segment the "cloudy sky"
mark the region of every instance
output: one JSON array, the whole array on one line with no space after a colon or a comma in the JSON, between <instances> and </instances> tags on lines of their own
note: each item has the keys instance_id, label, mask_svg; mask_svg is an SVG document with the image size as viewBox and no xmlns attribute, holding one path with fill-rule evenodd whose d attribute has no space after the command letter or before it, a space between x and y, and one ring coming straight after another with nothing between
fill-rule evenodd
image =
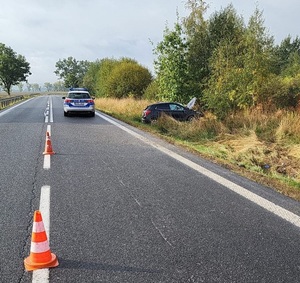
<instances>
[{"instance_id":1,"label":"cloudy sky","mask_svg":"<svg viewBox=\"0 0 300 283\"><path fill-rule=\"evenodd\" d=\"M185 17L189 13L185 8L185 0L91 0L0 0L0 42L10 47L17 53L23 55L30 64L32 74L29 78L29 83L38 83L42 85L47 82L55 83L58 79L54 73L56 61L72 56L78 60L94 61L98 59L128 57L136 59L139 63L147 67L153 72L153 50L150 40L156 44L162 40L166 25L172 28L177 18L176 13L177 9L180 17ZM232 3L239 15L243 16L246 22L255 9L256 5L262 10L265 21L265 26L278 44L289 34L294 38L300 34L299 27L300 0L206 0L210 7L206 16Z\"/></svg>"}]
</instances>

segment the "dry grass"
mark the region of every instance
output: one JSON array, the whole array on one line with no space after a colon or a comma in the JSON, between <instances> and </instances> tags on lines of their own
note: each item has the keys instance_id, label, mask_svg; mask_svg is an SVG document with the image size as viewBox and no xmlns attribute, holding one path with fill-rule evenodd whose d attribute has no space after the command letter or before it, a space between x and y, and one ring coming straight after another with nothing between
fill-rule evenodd
<instances>
[{"instance_id":1,"label":"dry grass","mask_svg":"<svg viewBox=\"0 0 300 283\"><path fill-rule=\"evenodd\" d=\"M151 103L147 100L136 100L132 98L123 99L107 98L97 98L95 101L96 108L100 109L105 112L109 114L112 114L117 116L121 115L127 118L131 118L135 119L137 116L140 119L143 109L145 109L147 105Z\"/></svg>"},{"instance_id":2,"label":"dry grass","mask_svg":"<svg viewBox=\"0 0 300 283\"><path fill-rule=\"evenodd\" d=\"M96 100L96 107L103 111L149 131L157 132L177 144L181 144L202 155L217 161L250 178L275 188L282 193L300 201L300 113L284 111L279 111L271 113L266 113L259 109L255 109L234 115L229 117L223 122L218 121L212 114L206 113L205 117L191 122L179 122L167 116L163 116L153 125L144 125L140 123L142 110L152 101L143 100L125 99L114 99L107 98Z\"/></svg>"}]
</instances>

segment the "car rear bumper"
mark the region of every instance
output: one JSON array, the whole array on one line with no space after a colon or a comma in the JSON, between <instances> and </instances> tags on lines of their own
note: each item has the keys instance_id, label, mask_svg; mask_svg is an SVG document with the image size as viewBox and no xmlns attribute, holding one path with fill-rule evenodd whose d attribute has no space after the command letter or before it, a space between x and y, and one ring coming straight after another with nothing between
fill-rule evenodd
<instances>
[{"instance_id":1,"label":"car rear bumper","mask_svg":"<svg viewBox=\"0 0 300 283\"><path fill-rule=\"evenodd\" d=\"M88 113L95 112L95 108L94 106L84 107L74 107L64 106L64 112L70 113L74 112L75 113L80 113L78 112L84 113L84 112Z\"/></svg>"}]
</instances>

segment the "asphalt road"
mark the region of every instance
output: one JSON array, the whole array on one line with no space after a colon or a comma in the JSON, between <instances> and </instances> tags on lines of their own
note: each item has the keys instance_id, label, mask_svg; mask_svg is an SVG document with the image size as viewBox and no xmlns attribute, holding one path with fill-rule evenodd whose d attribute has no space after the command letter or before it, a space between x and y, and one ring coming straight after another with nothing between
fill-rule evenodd
<instances>
[{"instance_id":1,"label":"asphalt road","mask_svg":"<svg viewBox=\"0 0 300 283\"><path fill-rule=\"evenodd\" d=\"M54 95L34 98L7 111L0 112L0 282L34 282L35 272L24 271L23 260L30 254L33 212L39 208L41 188L47 185L50 191L50 227L49 240L51 251L58 256L59 267L49 269L49 279L40 282L129 282L133 283L160 282L300 282L300 207L299 203L204 160L98 112L95 118L81 116L63 117L62 98ZM51 126L51 140L55 155L51 156L51 169L44 169L45 133ZM50 101L50 112L45 121L45 111ZM245 190L247 195L242 197L238 190ZM231 187L237 187L237 193Z\"/></svg>"}]
</instances>

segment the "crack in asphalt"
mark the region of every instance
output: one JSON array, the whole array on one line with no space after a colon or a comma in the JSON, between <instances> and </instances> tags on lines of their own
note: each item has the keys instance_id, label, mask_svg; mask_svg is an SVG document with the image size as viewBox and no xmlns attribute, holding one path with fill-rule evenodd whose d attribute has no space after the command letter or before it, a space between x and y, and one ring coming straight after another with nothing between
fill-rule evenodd
<instances>
[{"instance_id":1,"label":"crack in asphalt","mask_svg":"<svg viewBox=\"0 0 300 283\"><path fill-rule=\"evenodd\" d=\"M27 245L31 239L32 232L33 214L35 210L36 210L34 206L34 202L37 198L37 189L38 191L37 184L37 179L39 171L39 169L42 163L42 148L44 141L43 134L45 131L44 127L42 127L41 133L40 137L41 136L39 144L39 153L36 158L35 160L35 164L33 178L31 185L31 197L29 201L29 206L30 210L28 213L28 224L26 228L27 234L26 238L23 241L22 248L20 252L20 257L24 259L28 256L26 246L27 248ZM24 281L27 273L26 274L25 267L18 281L18 283L20 283Z\"/></svg>"}]
</instances>

